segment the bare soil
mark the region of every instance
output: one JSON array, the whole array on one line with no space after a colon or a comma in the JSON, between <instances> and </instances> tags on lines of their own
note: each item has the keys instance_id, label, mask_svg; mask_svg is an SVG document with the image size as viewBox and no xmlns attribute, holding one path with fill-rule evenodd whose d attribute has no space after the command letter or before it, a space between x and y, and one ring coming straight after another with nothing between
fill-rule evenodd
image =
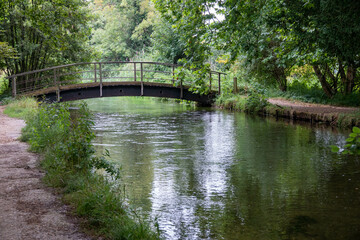
<instances>
[{"instance_id":1,"label":"bare soil","mask_svg":"<svg viewBox=\"0 0 360 240\"><path fill-rule=\"evenodd\" d=\"M272 98L268 100L271 104L272 104L283 107L286 107L298 112L312 113L319 114L341 114L339 113L347 114L356 113L354 112L360 111L360 108L348 107L343 107L327 105L318 104L306 103L298 101L287 100L283 99Z\"/></svg>"},{"instance_id":2,"label":"bare soil","mask_svg":"<svg viewBox=\"0 0 360 240\"><path fill-rule=\"evenodd\" d=\"M3 114L4 106L0 106L0 240L46 239L57 240L74 239L78 240L91 238L80 232L78 226L79 220L69 215L70 209L62 203L59 197L54 193L52 189L45 186L40 180L45 174L37 167L39 160L39 156L27 151L28 145L17 140L21 133L21 130L25 125L24 121L7 117Z\"/></svg>"}]
</instances>

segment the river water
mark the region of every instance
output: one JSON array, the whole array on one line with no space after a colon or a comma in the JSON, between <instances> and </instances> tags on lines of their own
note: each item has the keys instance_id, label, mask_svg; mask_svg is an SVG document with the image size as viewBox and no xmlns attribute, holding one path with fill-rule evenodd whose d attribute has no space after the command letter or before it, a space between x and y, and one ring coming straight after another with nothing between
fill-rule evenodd
<instances>
[{"instance_id":1,"label":"river water","mask_svg":"<svg viewBox=\"0 0 360 240\"><path fill-rule=\"evenodd\" d=\"M129 201L138 211L152 219L156 219L165 239L339 239L360 240L360 163L358 159L331 153L329 145L344 143L348 133L324 127L313 127L251 116L243 114L211 109L199 109L172 102L162 102L157 99L145 98L106 98L87 100L89 107L95 114L95 128L97 137L94 143L99 153L108 148L113 162L122 166L123 181Z\"/></svg>"}]
</instances>

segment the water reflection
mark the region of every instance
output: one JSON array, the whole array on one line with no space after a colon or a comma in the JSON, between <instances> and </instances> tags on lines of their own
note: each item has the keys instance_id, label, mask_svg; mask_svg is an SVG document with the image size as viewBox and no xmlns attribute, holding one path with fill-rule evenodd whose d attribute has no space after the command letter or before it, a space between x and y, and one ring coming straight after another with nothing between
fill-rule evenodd
<instances>
[{"instance_id":1,"label":"water reflection","mask_svg":"<svg viewBox=\"0 0 360 240\"><path fill-rule=\"evenodd\" d=\"M157 217L161 228L168 239L358 239L360 217L360 173L357 159L339 156L330 152L328 145L344 142L346 136L339 132L333 132L328 129L307 127L247 116L243 114L189 109L183 105L168 103L160 103L155 100L136 98L114 98L88 101L91 109L96 112L96 129L98 138L95 143L99 149L108 148L113 160L122 165L129 200L146 214Z\"/></svg>"}]
</instances>

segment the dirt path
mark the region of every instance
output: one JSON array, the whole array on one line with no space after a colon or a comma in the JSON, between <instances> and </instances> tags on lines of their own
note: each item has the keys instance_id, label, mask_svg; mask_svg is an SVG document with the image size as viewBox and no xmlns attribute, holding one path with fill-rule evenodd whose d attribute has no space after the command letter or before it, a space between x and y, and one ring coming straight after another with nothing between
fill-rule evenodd
<instances>
[{"instance_id":1,"label":"dirt path","mask_svg":"<svg viewBox=\"0 0 360 240\"><path fill-rule=\"evenodd\" d=\"M67 215L69 209L61 203L61 200L50 191L52 190L43 185L40 179L44 174L36 167L38 160L38 156L34 154L27 152L28 145L17 140L20 135L21 128L25 126L24 121L7 117L3 114L4 106L0 106L0 240L29 240L34 239L59 240L72 239L77 240L90 238L79 232L76 219Z\"/></svg>"},{"instance_id":2,"label":"dirt path","mask_svg":"<svg viewBox=\"0 0 360 240\"><path fill-rule=\"evenodd\" d=\"M333 114L346 113L352 113L356 112L360 110L360 108L346 107L339 107L335 106L318 104L306 103L298 101L285 100L283 99L272 98L268 100L271 104L277 105L283 107L288 107L295 111L300 112L311 113L322 114L335 113Z\"/></svg>"}]
</instances>

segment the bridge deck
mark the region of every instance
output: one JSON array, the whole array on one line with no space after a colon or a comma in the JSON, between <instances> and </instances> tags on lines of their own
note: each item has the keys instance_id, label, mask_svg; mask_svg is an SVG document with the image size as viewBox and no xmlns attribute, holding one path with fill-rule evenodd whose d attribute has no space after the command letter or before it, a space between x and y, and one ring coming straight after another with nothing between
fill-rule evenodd
<instances>
[{"instance_id":1,"label":"bridge deck","mask_svg":"<svg viewBox=\"0 0 360 240\"><path fill-rule=\"evenodd\" d=\"M61 91L64 90L82 89L87 88L100 87L101 82L93 82L91 83L82 83L67 85L55 87L51 87L44 89L42 89L35 91L25 93L23 96L38 96L45 95L51 93L53 93L59 90ZM130 81L126 82L103 82L102 85L103 87L110 86L141 86L142 83L137 81ZM176 87L171 84L164 83L148 82L143 82L144 87L145 86L162 87L179 88L180 90L180 86ZM183 86L184 89L189 89L189 87L187 86Z\"/></svg>"},{"instance_id":2,"label":"bridge deck","mask_svg":"<svg viewBox=\"0 0 360 240\"><path fill-rule=\"evenodd\" d=\"M195 101L204 106L208 106L212 104L216 95L214 91L210 93L202 95L190 92L188 86L177 87L171 84L151 82L134 82L105 82L101 83L97 82L67 85L56 87L52 87L27 93L23 95L32 96L49 101L58 101L62 102L85 99L91 98L125 96L142 96L157 97L174 98Z\"/></svg>"}]
</instances>

